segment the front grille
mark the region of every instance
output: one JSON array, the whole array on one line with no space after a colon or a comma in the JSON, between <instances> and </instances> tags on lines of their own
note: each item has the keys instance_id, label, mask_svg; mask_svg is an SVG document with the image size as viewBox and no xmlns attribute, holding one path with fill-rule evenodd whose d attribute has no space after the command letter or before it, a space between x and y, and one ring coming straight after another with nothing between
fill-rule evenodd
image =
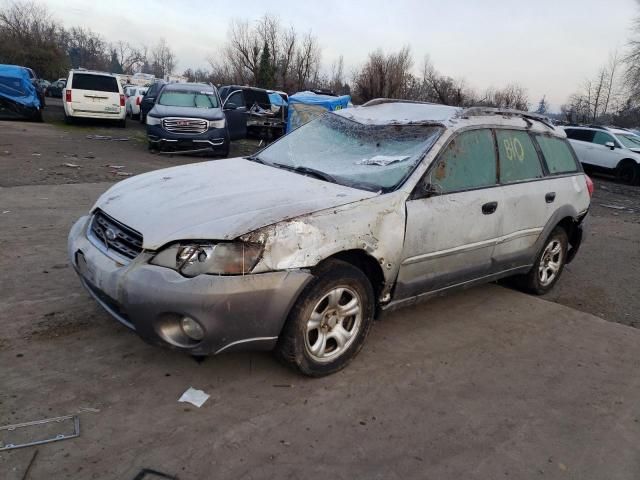
<instances>
[{"instance_id":1,"label":"front grille","mask_svg":"<svg viewBox=\"0 0 640 480\"><path fill-rule=\"evenodd\" d=\"M143 238L140 233L126 226L107 215L100 210L97 210L91 222L91 231L94 237L108 250L112 250L127 258L132 259L142 252Z\"/></svg>"},{"instance_id":2,"label":"front grille","mask_svg":"<svg viewBox=\"0 0 640 480\"><path fill-rule=\"evenodd\" d=\"M208 130L208 122L202 119L188 118L164 118L162 121L163 128L169 132L180 134L202 134Z\"/></svg>"}]
</instances>

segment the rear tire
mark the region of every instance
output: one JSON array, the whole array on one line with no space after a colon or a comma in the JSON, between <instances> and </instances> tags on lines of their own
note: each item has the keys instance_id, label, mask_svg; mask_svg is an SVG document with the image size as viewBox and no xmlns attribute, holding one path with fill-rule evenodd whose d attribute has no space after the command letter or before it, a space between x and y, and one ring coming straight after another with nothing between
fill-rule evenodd
<instances>
[{"instance_id":1,"label":"rear tire","mask_svg":"<svg viewBox=\"0 0 640 480\"><path fill-rule=\"evenodd\" d=\"M618 166L615 171L617 179L622 182L628 185L637 185L640 175L640 167L635 161L631 160L623 160Z\"/></svg>"},{"instance_id":2,"label":"rear tire","mask_svg":"<svg viewBox=\"0 0 640 480\"><path fill-rule=\"evenodd\" d=\"M141 124L145 124L146 117L145 116L141 110L139 116L139 121Z\"/></svg>"},{"instance_id":3,"label":"rear tire","mask_svg":"<svg viewBox=\"0 0 640 480\"><path fill-rule=\"evenodd\" d=\"M566 263L568 248L568 237L566 231L558 225L551 233L545 242L537 257L532 269L525 275L519 278L518 284L523 290L536 295L542 295L547 293L554 287L561 275Z\"/></svg>"},{"instance_id":4,"label":"rear tire","mask_svg":"<svg viewBox=\"0 0 640 480\"><path fill-rule=\"evenodd\" d=\"M65 114L64 116L64 120L65 124L69 125L73 124L73 118Z\"/></svg>"},{"instance_id":5,"label":"rear tire","mask_svg":"<svg viewBox=\"0 0 640 480\"><path fill-rule=\"evenodd\" d=\"M314 272L314 277L297 299L289 315L276 347L276 356L286 364L309 376L318 377L334 373L342 369L355 357L362 347L373 323L375 308L374 301L375 295L369 279L360 270L348 263L337 260L328 260Z\"/></svg>"},{"instance_id":6,"label":"rear tire","mask_svg":"<svg viewBox=\"0 0 640 480\"><path fill-rule=\"evenodd\" d=\"M126 115L125 118L122 120L118 121L118 127L121 128L126 128Z\"/></svg>"}]
</instances>

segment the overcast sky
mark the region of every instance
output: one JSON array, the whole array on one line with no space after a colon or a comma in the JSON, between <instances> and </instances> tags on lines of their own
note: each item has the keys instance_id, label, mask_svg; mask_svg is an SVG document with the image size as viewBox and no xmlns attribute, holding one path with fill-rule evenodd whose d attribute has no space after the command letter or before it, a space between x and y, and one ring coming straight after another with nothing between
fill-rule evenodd
<instances>
[{"instance_id":1,"label":"overcast sky","mask_svg":"<svg viewBox=\"0 0 640 480\"><path fill-rule=\"evenodd\" d=\"M464 78L469 85L479 90L516 81L527 88L531 102L535 104L545 94L555 111L587 77L593 76L614 50L623 51L630 36L633 18L640 11L635 0L476 0L440 1L428 0L360 1L350 0L296 1L192 0L185 2L170 0L114 0L89 2L85 0L42 0L65 26L83 25L100 33L109 41L121 40L152 45L160 37L166 38L177 54L179 73L188 67L206 67L206 58L220 51L231 18L256 19L265 13L275 14L284 25L293 24L300 33L310 30L318 37L322 50L322 61L326 69L340 54L344 55L346 74L364 62L368 52L379 47L386 51L396 51L404 45L410 45L417 71L427 53L438 71L451 76Z\"/></svg>"}]
</instances>

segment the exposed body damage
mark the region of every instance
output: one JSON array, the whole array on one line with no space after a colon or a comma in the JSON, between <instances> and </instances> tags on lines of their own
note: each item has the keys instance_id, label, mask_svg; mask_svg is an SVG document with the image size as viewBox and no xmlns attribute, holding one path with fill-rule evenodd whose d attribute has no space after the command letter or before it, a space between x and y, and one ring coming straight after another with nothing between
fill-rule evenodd
<instances>
[{"instance_id":1,"label":"exposed body damage","mask_svg":"<svg viewBox=\"0 0 640 480\"><path fill-rule=\"evenodd\" d=\"M276 349L281 357L309 375L323 375L340 369L357 353L369 330L376 308L391 309L449 289L521 274L528 290L543 293L552 287L566 263L576 255L582 236L581 223L589 207L591 187L563 133L529 113L377 100L363 107L329 113L286 135L252 157L200 163L147 173L117 184L99 198L89 216L81 218L70 231L68 249L70 260L88 291L112 315L148 341L203 355L242 348Z\"/></svg>"},{"instance_id":2,"label":"exposed body damage","mask_svg":"<svg viewBox=\"0 0 640 480\"><path fill-rule=\"evenodd\" d=\"M397 276L402 252L398 247L404 240L406 194L402 192L394 192L388 194L302 216L260 229L241 238L250 241L259 241L265 244L263 256L255 268L255 272L309 268L338 253L348 251L362 251L379 263L384 279L384 285L380 292L380 300L388 299L390 291Z\"/></svg>"}]
</instances>

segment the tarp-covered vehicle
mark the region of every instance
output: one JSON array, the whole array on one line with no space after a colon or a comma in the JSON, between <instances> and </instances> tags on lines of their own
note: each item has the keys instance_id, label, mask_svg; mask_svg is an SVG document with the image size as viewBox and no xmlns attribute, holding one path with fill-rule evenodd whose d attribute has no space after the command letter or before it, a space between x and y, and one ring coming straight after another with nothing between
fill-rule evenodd
<instances>
[{"instance_id":1,"label":"tarp-covered vehicle","mask_svg":"<svg viewBox=\"0 0 640 480\"><path fill-rule=\"evenodd\" d=\"M349 95L338 96L317 94L309 90L304 92L299 92L289 97L288 117L287 122L286 131L289 132L295 129L328 111L334 111L343 109L348 107L351 99Z\"/></svg>"},{"instance_id":2,"label":"tarp-covered vehicle","mask_svg":"<svg viewBox=\"0 0 640 480\"><path fill-rule=\"evenodd\" d=\"M13 65L4 65L0 64L0 116L18 117L38 121L42 121L42 105L35 87L32 82L28 72L24 67Z\"/></svg>"}]
</instances>

